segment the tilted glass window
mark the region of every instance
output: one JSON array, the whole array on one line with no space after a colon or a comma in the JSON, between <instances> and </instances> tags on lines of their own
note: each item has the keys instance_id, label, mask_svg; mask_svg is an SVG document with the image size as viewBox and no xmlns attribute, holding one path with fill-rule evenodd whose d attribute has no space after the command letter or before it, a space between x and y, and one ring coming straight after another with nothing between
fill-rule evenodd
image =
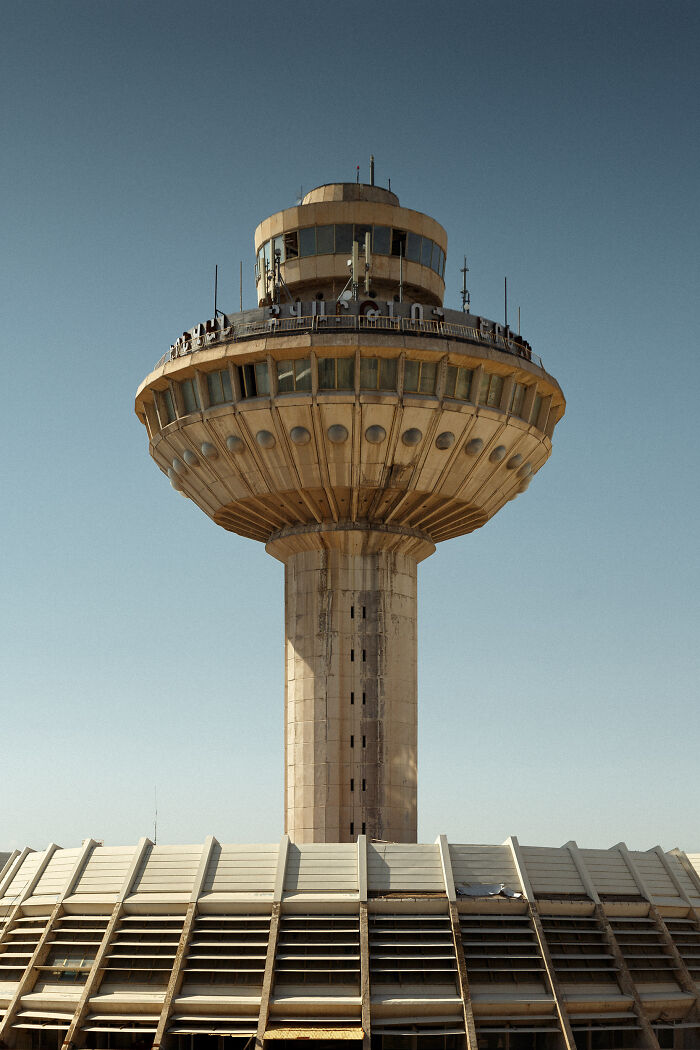
<instances>
[{"instance_id":1,"label":"tilted glass window","mask_svg":"<svg viewBox=\"0 0 700 1050\"><path fill-rule=\"evenodd\" d=\"M485 373L482 376L479 394L479 404L491 407L500 407L503 385L503 377L495 374Z\"/></svg>"},{"instance_id":2,"label":"tilted glass window","mask_svg":"<svg viewBox=\"0 0 700 1050\"><path fill-rule=\"evenodd\" d=\"M354 371L355 361L354 356L345 358L318 358L318 380L319 390L345 389L354 390Z\"/></svg>"},{"instance_id":3,"label":"tilted glass window","mask_svg":"<svg viewBox=\"0 0 700 1050\"><path fill-rule=\"evenodd\" d=\"M390 255L390 227L376 226L374 228L372 249L374 254L386 255Z\"/></svg>"},{"instance_id":4,"label":"tilted glass window","mask_svg":"<svg viewBox=\"0 0 700 1050\"><path fill-rule=\"evenodd\" d=\"M466 401L470 399L471 388L473 376L473 370L451 366L447 366L447 372L445 390L445 396Z\"/></svg>"},{"instance_id":5,"label":"tilted glass window","mask_svg":"<svg viewBox=\"0 0 700 1050\"><path fill-rule=\"evenodd\" d=\"M430 268L432 264L432 256L434 245L432 241L425 237L423 239L421 253L421 263Z\"/></svg>"},{"instance_id":6,"label":"tilted glass window","mask_svg":"<svg viewBox=\"0 0 700 1050\"><path fill-rule=\"evenodd\" d=\"M335 229L335 253L350 253L352 248L353 232L353 228L351 224L336 224Z\"/></svg>"},{"instance_id":7,"label":"tilted glass window","mask_svg":"<svg viewBox=\"0 0 700 1050\"><path fill-rule=\"evenodd\" d=\"M411 232L408 232L406 240L405 256L409 261L420 262L421 252L421 236Z\"/></svg>"},{"instance_id":8,"label":"tilted glass window","mask_svg":"<svg viewBox=\"0 0 700 1050\"><path fill-rule=\"evenodd\" d=\"M298 257L299 253L298 246L298 237L297 230L284 234L284 255L285 261Z\"/></svg>"},{"instance_id":9,"label":"tilted glass window","mask_svg":"<svg viewBox=\"0 0 700 1050\"><path fill-rule=\"evenodd\" d=\"M360 365L360 388L368 390L396 390L397 378L397 358L361 358Z\"/></svg>"},{"instance_id":10,"label":"tilted glass window","mask_svg":"<svg viewBox=\"0 0 700 1050\"><path fill-rule=\"evenodd\" d=\"M432 362L418 361L410 361L406 360L404 370L404 392L431 394L435 393L437 374L437 364Z\"/></svg>"},{"instance_id":11,"label":"tilted glass window","mask_svg":"<svg viewBox=\"0 0 700 1050\"><path fill-rule=\"evenodd\" d=\"M229 402L233 400L231 381L228 369L219 371L207 373L207 379L208 395L210 405L217 405L223 403Z\"/></svg>"},{"instance_id":12,"label":"tilted glass window","mask_svg":"<svg viewBox=\"0 0 700 1050\"><path fill-rule=\"evenodd\" d=\"M263 253L264 265L267 269L271 269L271 241L266 241L262 248Z\"/></svg>"},{"instance_id":13,"label":"tilted glass window","mask_svg":"<svg viewBox=\"0 0 700 1050\"><path fill-rule=\"evenodd\" d=\"M299 253L300 257L306 257L316 254L316 227L308 227L299 230Z\"/></svg>"},{"instance_id":14,"label":"tilted glass window","mask_svg":"<svg viewBox=\"0 0 700 1050\"><path fill-rule=\"evenodd\" d=\"M510 406L510 412L518 416L522 415L523 406L526 390L525 384L515 383L513 389Z\"/></svg>"},{"instance_id":15,"label":"tilted glass window","mask_svg":"<svg viewBox=\"0 0 700 1050\"><path fill-rule=\"evenodd\" d=\"M334 251L334 225L327 225L316 227L316 248L317 254L332 254Z\"/></svg>"},{"instance_id":16,"label":"tilted glass window","mask_svg":"<svg viewBox=\"0 0 700 1050\"><path fill-rule=\"evenodd\" d=\"M278 393L285 393L297 391L311 391L311 367L309 358L277 362Z\"/></svg>"},{"instance_id":17,"label":"tilted glass window","mask_svg":"<svg viewBox=\"0 0 700 1050\"><path fill-rule=\"evenodd\" d=\"M162 402L164 406L167 424L176 420L176 413L173 398L170 389L167 389L162 392Z\"/></svg>"},{"instance_id":18,"label":"tilted glass window","mask_svg":"<svg viewBox=\"0 0 700 1050\"><path fill-rule=\"evenodd\" d=\"M285 259L284 242L284 238L281 236L276 236L272 242L272 259L274 263L275 254L278 250L280 253L280 262L284 263Z\"/></svg>"},{"instance_id":19,"label":"tilted glass window","mask_svg":"<svg viewBox=\"0 0 700 1050\"><path fill-rule=\"evenodd\" d=\"M186 414L192 413L198 411L200 407L198 394L195 383L193 379L185 379L180 384L180 388L184 406L184 410Z\"/></svg>"},{"instance_id":20,"label":"tilted glass window","mask_svg":"<svg viewBox=\"0 0 700 1050\"><path fill-rule=\"evenodd\" d=\"M537 394L534 399L532 410L530 417L530 423L537 426L542 406L543 398L541 394Z\"/></svg>"},{"instance_id":21,"label":"tilted glass window","mask_svg":"<svg viewBox=\"0 0 700 1050\"><path fill-rule=\"evenodd\" d=\"M258 362L260 363L238 366L238 372L241 388L241 394L242 398L249 398L259 396L264 396L269 394L269 376L266 362Z\"/></svg>"}]
</instances>

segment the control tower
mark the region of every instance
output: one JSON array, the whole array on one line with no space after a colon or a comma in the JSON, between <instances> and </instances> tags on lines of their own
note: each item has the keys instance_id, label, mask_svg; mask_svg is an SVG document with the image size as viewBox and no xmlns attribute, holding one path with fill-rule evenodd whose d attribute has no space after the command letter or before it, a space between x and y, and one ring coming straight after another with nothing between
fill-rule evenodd
<instances>
[{"instance_id":1,"label":"control tower","mask_svg":"<svg viewBox=\"0 0 700 1050\"><path fill-rule=\"evenodd\" d=\"M138 388L135 411L147 429L151 456L173 486L225 530L262 543L285 567L285 830L294 842L350 842L362 834L378 840L417 841L417 567L441 541L473 532L522 492L549 457L554 429L566 409L561 389L525 340L500 324L467 311L443 307L447 236L442 226L426 214L402 207L396 194L375 185L336 182L311 190L298 205L270 215L255 230L257 309L222 313L184 332Z\"/></svg>"}]
</instances>

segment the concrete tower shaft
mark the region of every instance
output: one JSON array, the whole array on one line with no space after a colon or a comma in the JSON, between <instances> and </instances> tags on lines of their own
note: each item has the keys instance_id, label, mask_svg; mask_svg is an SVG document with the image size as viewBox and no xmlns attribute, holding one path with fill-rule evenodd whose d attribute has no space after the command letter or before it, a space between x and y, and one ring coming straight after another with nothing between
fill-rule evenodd
<instances>
[{"instance_id":1,"label":"concrete tower shaft","mask_svg":"<svg viewBox=\"0 0 700 1050\"><path fill-rule=\"evenodd\" d=\"M417 562L435 550L429 540L371 530L338 528L333 530L293 532L271 541L266 549L285 563L285 818L288 835L296 842L352 841L358 833L392 841L415 842L417 833Z\"/></svg>"},{"instance_id":2,"label":"concrete tower shaft","mask_svg":"<svg viewBox=\"0 0 700 1050\"><path fill-rule=\"evenodd\" d=\"M266 219L256 230L258 309L213 318L182 334L137 391L136 412L148 431L151 455L174 486L224 529L262 542L285 566L285 827L297 842L350 841L363 832L373 838L416 841L416 568L438 542L473 532L523 491L550 455L552 434L565 409L563 393L524 340L486 318L442 308L446 239L443 228L427 216L401 208L395 195L372 185L332 184L310 192L301 205ZM362 284L347 288L348 237L354 260L368 260Z\"/></svg>"}]
</instances>

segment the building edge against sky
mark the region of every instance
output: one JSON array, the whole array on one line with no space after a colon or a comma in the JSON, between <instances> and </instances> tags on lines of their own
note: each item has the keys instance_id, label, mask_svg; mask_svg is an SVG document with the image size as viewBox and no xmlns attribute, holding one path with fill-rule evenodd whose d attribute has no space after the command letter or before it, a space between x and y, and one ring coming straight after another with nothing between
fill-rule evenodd
<instances>
[{"instance_id":1,"label":"building edge against sky","mask_svg":"<svg viewBox=\"0 0 700 1050\"><path fill-rule=\"evenodd\" d=\"M87 839L81 846L0 854L0 1044L32 1050L128 1050L165 1044L168 1050L221 1050L310 1039L325 1046L353 1042L388 1050L487 1050L700 1047L700 855L650 850L527 847L512 838L502 845L416 844L416 567L443 540L472 532L523 491L550 455L553 432L565 409L562 391L524 338L497 322L442 306L447 236L436 220L409 209L372 184L328 184L260 224L255 233L257 309L213 316L179 337L138 390L135 411L147 430L152 458L174 486L223 528L262 542L285 565L285 834L277 844L167 846L142 839L136 846L112 847Z\"/></svg>"}]
</instances>

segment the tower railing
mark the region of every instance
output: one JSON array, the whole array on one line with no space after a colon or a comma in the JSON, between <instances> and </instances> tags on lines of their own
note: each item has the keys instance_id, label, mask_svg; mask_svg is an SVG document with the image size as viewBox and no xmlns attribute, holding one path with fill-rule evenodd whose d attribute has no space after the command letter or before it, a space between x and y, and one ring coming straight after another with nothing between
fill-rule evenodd
<instances>
[{"instance_id":1,"label":"tower railing","mask_svg":"<svg viewBox=\"0 0 700 1050\"><path fill-rule=\"evenodd\" d=\"M485 331L475 327L438 320L341 314L276 317L238 324L228 324L210 321L196 326L191 332L184 333L159 360L154 367L158 368L168 362L224 342L239 342L262 337L267 338L289 333L341 331L387 331L415 336L426 335L431 337L467 342L494 348L544 367L540 357L532 353L529 347L511 335L496 331Z\"/></svg>"}]
</instances>

